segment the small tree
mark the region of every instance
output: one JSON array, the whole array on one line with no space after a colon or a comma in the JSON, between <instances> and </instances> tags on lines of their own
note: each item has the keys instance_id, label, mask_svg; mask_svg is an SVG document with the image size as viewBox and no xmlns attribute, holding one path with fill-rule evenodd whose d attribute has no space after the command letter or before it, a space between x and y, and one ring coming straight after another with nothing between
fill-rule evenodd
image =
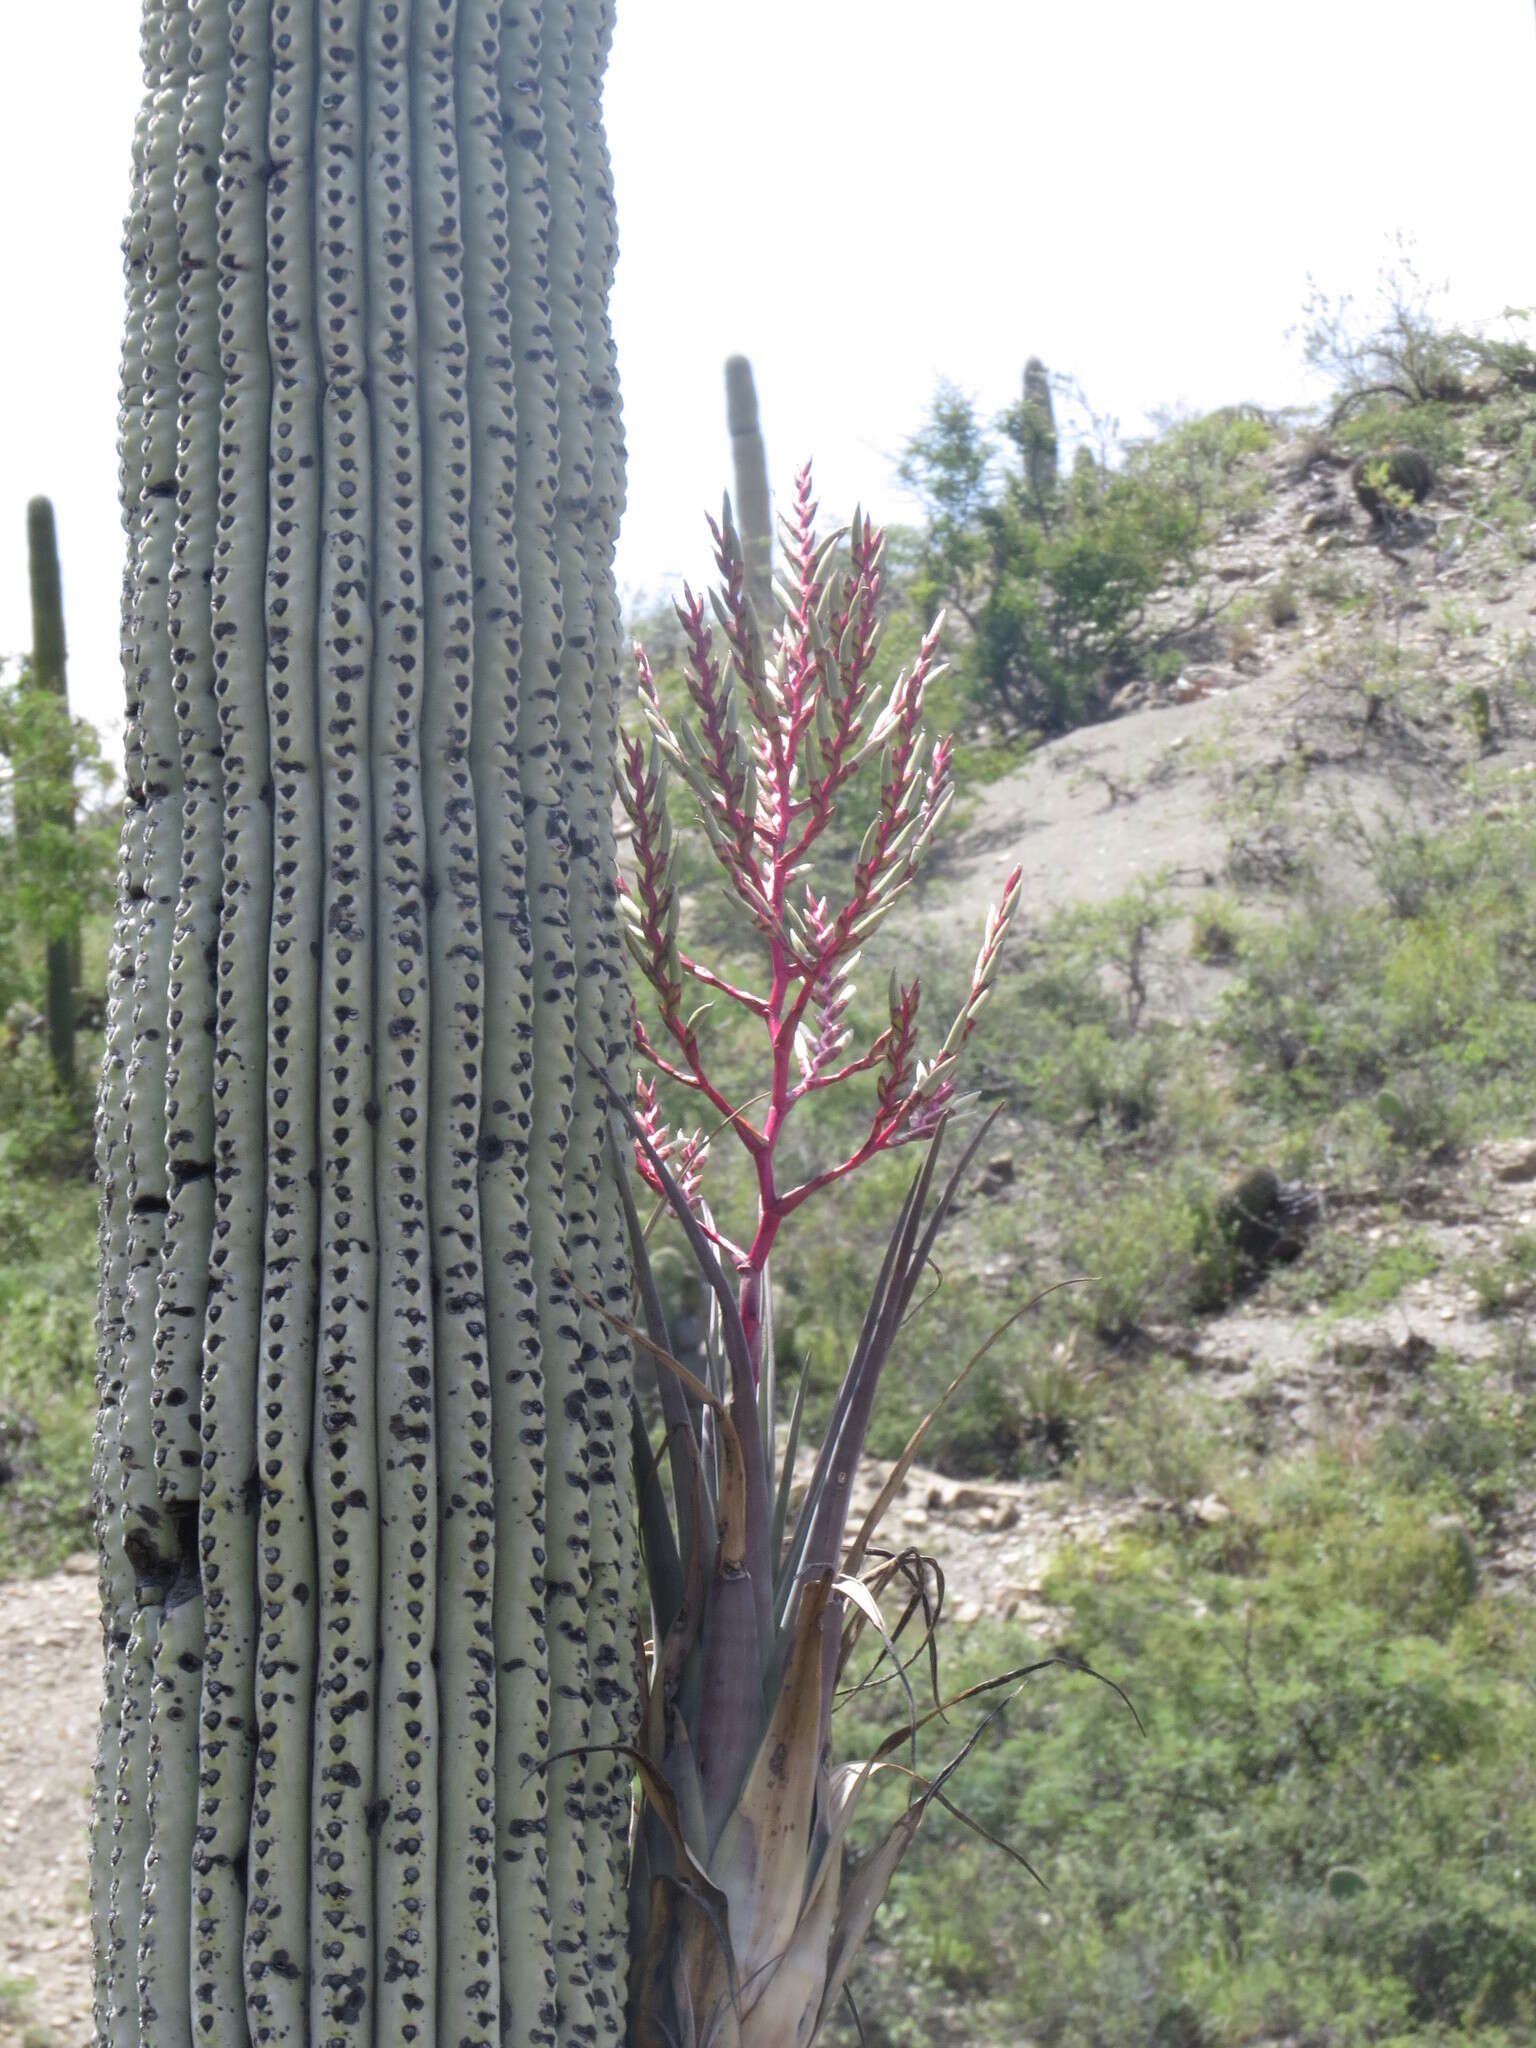
<instances>
[{"instance_id":1,"label":"small tree","mask_svg":"<svg viewBox=\"0 0 1536 2048\"><path fill-rule=\"evenodd\" d=\"M1447 288L1428 285L1417 273L1410 244L1398 234L1369 308L1360 308L1349 294L1331 298L1311 279L1300 331L1305 362L1331 385L1335 394L1329 416L1329 428L1337 428L1353 415L1386 402L1412 408L1458 401L1466 395L1466 376L1475 359L1471 343L1436 320L1435 307Z\"/></svg>"}]
</instances>

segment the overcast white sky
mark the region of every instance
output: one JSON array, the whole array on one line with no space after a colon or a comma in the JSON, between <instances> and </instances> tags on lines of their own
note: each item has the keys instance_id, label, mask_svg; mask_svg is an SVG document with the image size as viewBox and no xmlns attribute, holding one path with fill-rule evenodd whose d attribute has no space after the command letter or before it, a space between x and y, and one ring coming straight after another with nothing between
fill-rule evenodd
<instances>
[{"instance_id":1,"label":"overcast white sky","mask_svg":"<svg viewBox=\"0 0 1536 2048\"><path fill-rule=\"evenodd\" d=\"M721 363L735 349L754 358L775 491L811 453L827 505L902 516L891 463L944 374L993 411L1012 401L1028 353L1077 376L1097 408L1132 424L1152 407L1304 396L1294 326L1311 272L1326 289L1370 296L1391 231L1412 235L1424 277L1449 281L1454 316L1476 322L1536 301L1536 240L1529 221L1536 140L1536 19L1527 0L1296 0L1281 10L1230 0L622 0L607 99L623 243L616 305L630 465L619 577L628 590L655 591L704 567L701 511L728 480ZM129 0L77 0L72 6L6 7L0 34L0 182L7 304L0 325L0 652L27 645L24 501L45 490L58 505L75 705L104 724L118 720L115 369L120 315L119 234L137 82L137 7Z\"/></svg>"}]
</instances>

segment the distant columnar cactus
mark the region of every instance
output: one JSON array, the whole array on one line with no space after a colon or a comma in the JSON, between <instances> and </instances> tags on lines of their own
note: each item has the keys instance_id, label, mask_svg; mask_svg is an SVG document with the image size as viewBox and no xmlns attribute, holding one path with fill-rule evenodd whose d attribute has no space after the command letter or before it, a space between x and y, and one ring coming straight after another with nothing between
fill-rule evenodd
<instances>
[{"instance_id":1,"label":"distant columnar cactus","mask_svg":"<svg viewBox=\"0 0 1536 2048\"><path fill-rule=\"evenodd\" d=\"M66 648L54 510L50 499L39 496L30 501L27 510L28 551L32 628L31 674L34 684L55 694L67 715ZM52 932L46 944L46 1011L51 1060L58 1083L68 1090L75 1080L74 1040L78 987L79 937L77 921L69 930ZM46 763L50 781L67 788L70 762ZM73 825L73 810L66 805L49 822L66 829Z\"/></svg>"},{"instance_id":2,"label":"distant columnar cactus","mask_svg":"<svg viewBox=\"0 0 1536 2048\"><path fill-rule=\"evenodd\" d=\"M750 359L734 354L725 361L728 430L730 435L735 491L735 521L746 563L746 589L761 620L767 623L772 609L772 519L765 449L760 427L758 402Z\"/></svg>"},{"instance_id":3,"label":"distant columnar cactus","mask_svg":"<svg viewBox=\"0 0 1536 2048\"><path fill-rule=\"evenodd\" d=\"M102 1227L97 1483L106 1655L91 1872L97 2042L146 2048L599 2042L623 2033L626 1770L611 1748L633 1730L627 1344L608 1317L630 1298L599 1074L623 1087L630 1020L610 878L619 622L611 566L624 484L608 298L616 236L599 102L613 0L144 0L122 393L127 791L98 1134Z\"/></svg>"},{"instance_id":4,"label":"distant columnar cactus","mask_svg":"<svg viewBox=\"0 0 1536 2048\"><path fill-rule=\"evenodd\" d=\"M1053 494L1057 483L1058 444L1049 378L1045 365L1038 357L1031 356L1026 364L1023 382L1023 441L1026 483L1032 500L1042 504Z\"/></svg>"}]
</instances>

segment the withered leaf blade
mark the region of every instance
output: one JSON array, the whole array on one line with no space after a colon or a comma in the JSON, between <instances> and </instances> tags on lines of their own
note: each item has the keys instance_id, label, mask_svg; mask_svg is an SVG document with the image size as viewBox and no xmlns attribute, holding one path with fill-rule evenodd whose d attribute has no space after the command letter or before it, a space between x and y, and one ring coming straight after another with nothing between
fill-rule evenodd
<instances>
[{"instance_id":1,"label":"withered leaf blade","mask_svg":"<svg viewBox=\"0 0 1536 2048\"><path fill-rule=\"evenodd\" d=\"M830 1577L818 1577L805 1584L796 1618L792 1654L766 1729L736 1807L728 1819L712 1862L714 1878L730 1901L739 1975L746 1983L787 1948L801 1909L820 1757L822 1631L831 1590Z\"/></svg>"}]
</instances>

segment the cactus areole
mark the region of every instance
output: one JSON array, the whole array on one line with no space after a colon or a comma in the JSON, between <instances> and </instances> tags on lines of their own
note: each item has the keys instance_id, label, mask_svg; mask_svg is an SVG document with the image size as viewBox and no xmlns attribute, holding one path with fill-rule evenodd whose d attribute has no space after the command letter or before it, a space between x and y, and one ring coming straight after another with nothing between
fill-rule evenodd
<instances>
[{"instance_id":1,"label":"cactus areole","mask_svg":"<svg viewBox=\"0 0 1536 2048\"><path fill-rule=\"evenodd\" d=\"M146 0L129 214L121 437L127 788L98 1135L102 1212L97 1490L106 1680L90 1854L97 2042L104 2048L365 2048L617 2041L624 2031L627 1768L612 1746L634 1735L628 1344L609 1314L630 1302L622 1211L604 1131L603 1075L623 1086L630 1020L609 874L619 624L612 569L623 454L607 303L616 237L599 103L612 0Z\"/></svg>"}]
</instances>

